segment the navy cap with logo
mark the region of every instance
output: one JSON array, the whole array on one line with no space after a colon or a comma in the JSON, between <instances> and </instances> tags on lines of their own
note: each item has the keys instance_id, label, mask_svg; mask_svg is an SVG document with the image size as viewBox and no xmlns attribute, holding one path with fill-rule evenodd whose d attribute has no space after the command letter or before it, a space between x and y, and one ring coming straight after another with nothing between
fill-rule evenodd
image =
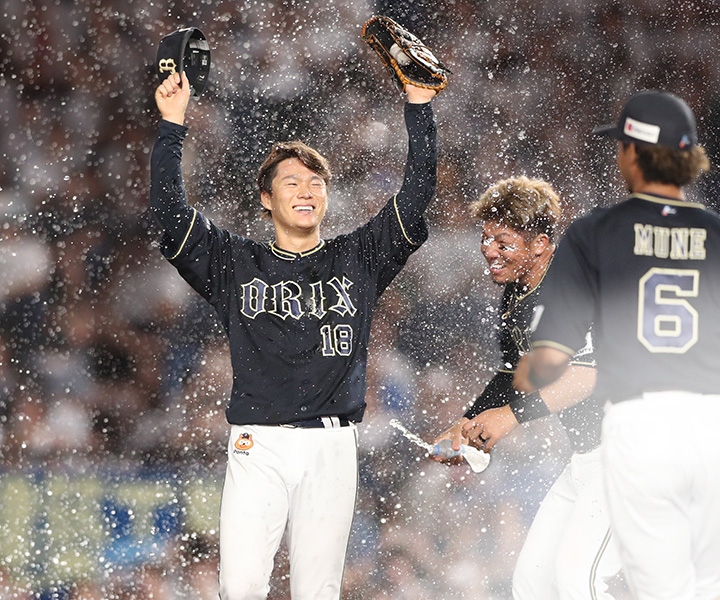
<instances>
[{"instance_id":1,"label":"navy cap with logo","mask_svg":"<svg viewBox=\"0 0 720 600\"><path fill-rule=\"evenodd\" d=\"M633 95L626 103L620 115L618 123L596 127L593 131L594 134L607 136L629 143L662 146L679 150L689 150L697 144L697 136L695 119L691 109L683 100L671 93L654 90L646 90Z\"/></svg>"},{"instance_id":2,"label":"navy cap with logo","mask_svg":"<svg viewBox=\"0 0 720 600\"><path fill-rule=\"evenodd\" d=\"M162 38L159 44L155 65L158 76L161 82L167 78L170 74L176 72L180 73L185 72L191 86L191 93L198 97L205 89L210 68L210 47L204 34L197 27L187 27L174 32Z\"/></svg>"}]
</instances>

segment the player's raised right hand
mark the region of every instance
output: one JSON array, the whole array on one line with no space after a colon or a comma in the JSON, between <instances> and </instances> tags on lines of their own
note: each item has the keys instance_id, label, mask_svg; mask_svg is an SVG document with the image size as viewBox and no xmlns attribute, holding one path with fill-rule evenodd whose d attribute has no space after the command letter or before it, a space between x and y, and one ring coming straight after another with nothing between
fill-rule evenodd
<instances>
[{"instance_id":1,"label":"player's raised right hand","mask_svg":"<svg viewBox=\"0 0 720 600\"><path fill-rule=\"evenodd\" d=\"M189 81L184 71L182 74L174 73L170 74L157 88L155 94L155 100L159 110L163 119L180 125L184 124L185 113L189 102L191 92Z\"/></svg>"},{"instance_id":2,"label":"player's raised right hand","mask_svg":"<svg viewBox=\"0 0 720 600\"><path fill-rule=\"evenodd\" d=\"M438 436L433 442L433 444L437 444L444 439L450 439L452 442L452 449L459 452L462 444L468 445L468 439L463 436L463 425L470 420L464 417L460 421ZM444 459L436 455L429 457L433 460L447 464L458 465L463 462L462 456L458 456L448 459Z\"/></svg>"}]
</instances>

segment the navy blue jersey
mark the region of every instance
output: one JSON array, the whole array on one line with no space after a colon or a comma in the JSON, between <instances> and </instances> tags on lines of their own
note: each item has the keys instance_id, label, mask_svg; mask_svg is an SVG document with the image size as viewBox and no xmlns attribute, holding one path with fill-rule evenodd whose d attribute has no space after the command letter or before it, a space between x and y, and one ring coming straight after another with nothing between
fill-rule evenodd
<instances>
[{"instance_id":1,"label":"navy blue jersey","mask_svg":"<svg viewBox=\"0 0 720 600\"><path fill-rule=\"evenodd\" d=\"M495 375L488 383L482 393L464 416L472 418L485 410L509 404L515 408L521 408L530 403L542 403L537 395L523 395L513 387L514 372L521 356L530 351L531 337L531 324L540 291L544 284L544 279L534 288L527 290L517 282L509 283L505 286L501 303L499 325L497 334L501 355L501 363ZM558 413L561 422L564 427L575 450L580 451L590 450L599 444L602 415L602 406L594 396ZM590 337L586 328L584 343L572 360L572 364L577 366L594 367L593 349ZM548 415L549 411L541 405L533 409L533 413Z\"/></svg>"},{"instance_id":2,"label":"navy blue jersey","mask_svg":"<svg viewBox=\"0 0 720 600\"><path fill-rule=\"evenodd\" d=\"M231 424L279 424L333 415L360 422L365 408L366 364L373 309L378 299L412 254L427 238L427 229L422 214L435 193L437 152L435 125L431 105L406 104L405 114L410 146L402 189L366 224L351 233L321 242L316 248L302 253L289 252L271 243L257 242L223 230L187 204L180 174L181 145L186 129L163 121L152 157L153 186L150 203L165 231L162 252L185 280L215 308L228 335L233 369L233 389L226 415Z\"/></svg>"},{"instance_id":3,"label":"navy blue jersey","mask_svg":"<svg viewBox=\"0 0 720 600\"><path fill-rule=\"evenodd\" d=\"M720 379L720 217L700 205L647 194L634 194L631 198L615 206L597 210L572 224L560 244L541 295L540 316L533 339L533 347L552 346L571 354L584 342L583 332L593 323L598 371L597 392L612 401L619 401L651 391L683 390L701 393L719 393Z\"/></svg>"}]
</instances>

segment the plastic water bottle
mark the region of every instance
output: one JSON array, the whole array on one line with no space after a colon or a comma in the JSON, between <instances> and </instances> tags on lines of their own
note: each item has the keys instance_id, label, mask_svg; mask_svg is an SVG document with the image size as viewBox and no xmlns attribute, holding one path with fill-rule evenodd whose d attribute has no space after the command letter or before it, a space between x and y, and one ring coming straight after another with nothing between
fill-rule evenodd
<instances>
[{"instance_id":1,"label":"plastic water bottle","mask_svg":"<svg viewBox=\"0 0 720 600\"><path fill-rule=\"evenodd\" d=\"M481 451L474 447L470 446L462 445L459 451L453 450L451 439L443 439L432 447L430 454L444 459L448 459L457 456L462 456L468 463L473 471L477 473L486 469L490 462L490 458L489 454Z\"/></svg>"}]
</instances>

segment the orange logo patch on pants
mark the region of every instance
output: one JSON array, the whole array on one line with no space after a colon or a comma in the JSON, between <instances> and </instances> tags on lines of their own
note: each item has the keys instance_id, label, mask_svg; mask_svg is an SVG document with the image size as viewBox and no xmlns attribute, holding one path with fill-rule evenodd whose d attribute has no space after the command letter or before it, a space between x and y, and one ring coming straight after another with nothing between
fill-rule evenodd
<instances>
[{"instance_id":1,"label":"orange logo patch on pants","mask_svg":"<svg viewBox=\"0 0 720 600\"><path fill-rule=\"evenodd\" d=\"M239 450L249 450L254 444L252 439L252 435L248 433L242 433L236 441L234 445Z\"/></svg>"}]
</instances>

